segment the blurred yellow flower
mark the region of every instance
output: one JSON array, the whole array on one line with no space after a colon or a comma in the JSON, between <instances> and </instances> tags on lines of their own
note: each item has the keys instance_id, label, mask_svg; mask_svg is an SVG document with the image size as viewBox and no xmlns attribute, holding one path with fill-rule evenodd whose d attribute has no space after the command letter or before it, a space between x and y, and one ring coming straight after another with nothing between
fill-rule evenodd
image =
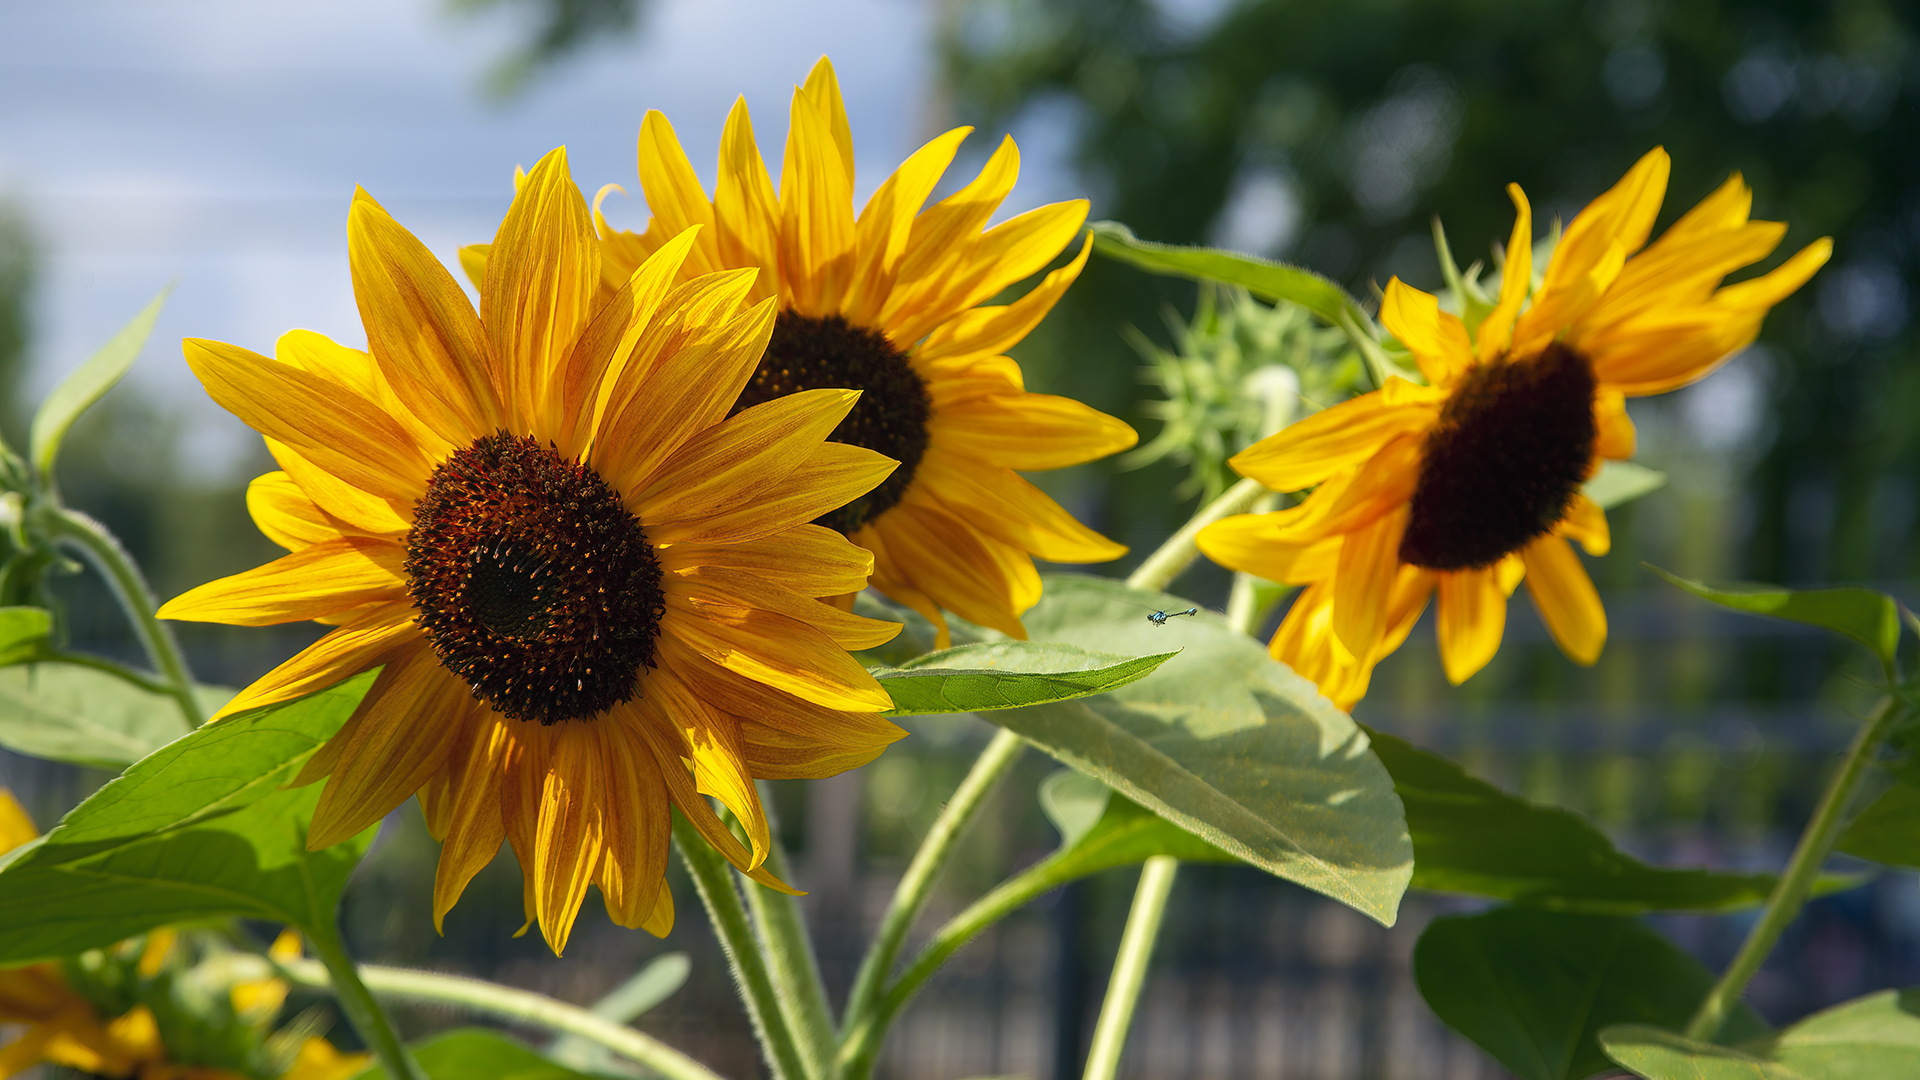
<instances>
[{"instance_id":1,"label":"blurred yellow flower","mask_svg":"<svg viewBox=\"0 0 1920 1080\"><path fill-rule=\"evenodd\" d=\"M731 862L782 889L761 867L771 840L755 777L823 777L866 762L903 732L876 714L892 702L847 650L886 642L899 626L856 617L814 599L862 588L872 556L811 520L872 490L895 466L875 452L825 441L860 396L850 389L818 389L729 415L772 334L778 305L753 299L755 269L683 276L700 229L673 238L601 296L602 258L588 209L557 149L528 174L493 244L477 314L445 268L363 191L349 218L349 261L371 353L298 330L280 338L275 360L220 342L188 340L186 357L215 399L264 434L282 470L255 480L248 501L258 526L292 554L257 569L202 586L164 605L163 617L257 625L316 619L339 628L242 692L220 715L293 699L377 666L383 669L350 721L307 762L296 784L327 778L308 841L316 850L359 833L417 791L431 832L444 842L434 896L436 923L506 839L525 872L527 914L560 952L589 886L598 884L613 920L664 935L674 915L665 879L672 809L677 807ZM718 797L746 828L741 844L706 799Z\"/></svg>"},{"instance_id":2,"label":"blurred yellow flower","mask_svg":"<svg viewBox=\"0 0 1920 1080\"><path fill-rule=\"evenodd\" d=\"M1200 549L1226 567L1305 587L1271 642L1271 653L1317 683L1334 702L1348 709L1364 695L1374 665L1401 644L1432 594L1438 593L1438 639L1445 672L1457 685L1491 660L1502 638L1507 600L1522 578L1554 640L1576 663L1593 664L1606 641L1605 611L1569 539L1598 556L1610 545L1605 514L1579 490L1604 460L1631 457L1636 437L1623 400L1687 386L1753 340L1767 311L1806 281L1830 257L1831 241L1821 238L1763 276L1722 287L1725 275L1767 257L1786 233L1784 224L1749 220L1752 192L1736 174L1647 246L1669 175L1669 156L1656 148L1572 221L1531 296L1531 209L1517 184L1508 188L1517 209L1497 304L1475 328L1439 308L1437 298L1393 279L1384 294L1381 322L1411 351L1428 386L1394 376L1383 388L1322 411L1237 455L1232 465L1275 491L1315 490L1300 505L1277 513L1228 517L1200 533Z\"/></svg>"},{"instance_id":3,"label":"blurred yellow flower","mask_svg":"<svg viewBox=\"0 0 1920 1080\"><path fill-rule=\"evenodd\" d=\"M715 194L709 199L664 115L648 112L637 145L639 176L652 217L643 234L615 230L595 214L604 245L603 290L692 226L703 227L681 271L683 278L742 267L759 269L750 296L775 302L778 312L768 349L736 410L815 388L853 387L866 393L831 437L898 459L901 468L872 491L817 519L875 555L871 586L933 620L943 648L948 638L943 610L1024 639L1020 617L1041 595L1033 557L1070 564L1112 560L1127 550L1085 527L1015 471L1050 470L1101 458L1135 445L1131 427L1069 398L1026 392L1019 364L1003 354L1039 324L1081 272L1092 242L1023 297L1003 307L983 303L1046 266L1074 239L1088 213L1085 199L1046 205L985 229L1018 175L1018 149L1008 137L972 183L922 211L970 128L950 130L911 155L854 214L854 145L832 64L823 57L794 96L778 194L759 153L744 99L735 104L722 136ZM477 248L462 253L471 273L487 256Z\"/></svg>"}]
</instances>

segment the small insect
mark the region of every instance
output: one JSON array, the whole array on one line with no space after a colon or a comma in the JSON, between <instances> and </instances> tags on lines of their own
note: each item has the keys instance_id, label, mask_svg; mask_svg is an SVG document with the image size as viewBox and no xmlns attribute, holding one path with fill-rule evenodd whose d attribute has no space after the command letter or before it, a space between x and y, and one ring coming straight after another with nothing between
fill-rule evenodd
<instances>
[{"instance_id":1,"label":"small insect","mask_svg":"<svg viewBox=\"0 0 1920 1080\"><path fill-rule=\"evenodd\" d=\"M1170 618L1185 616L1195 616L1199 613L1197 608L1190 608L1184 611L1171 612L1163 611L1154 611L1146 616L1147 620L1155 626L1164 626Z\"/></svg>"}]
</instances>

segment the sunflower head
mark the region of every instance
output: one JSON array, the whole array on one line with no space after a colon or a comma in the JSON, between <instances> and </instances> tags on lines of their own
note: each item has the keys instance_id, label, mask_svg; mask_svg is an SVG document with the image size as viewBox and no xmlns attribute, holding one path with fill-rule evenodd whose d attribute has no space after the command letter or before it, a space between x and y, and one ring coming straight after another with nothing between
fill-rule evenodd
<instances>
[{"instance_id":1,"label":"sunflower head","mask_svg":"<svg viewBox=\"0 0 1920 1080\"><path fill-rule=\"evenodd\" d=\"M1380 320L1413 355L1426 385L1395 376L1382 388L1315 415L1234 457L1234 468L1278 491L1314 490L1297 508L1225 519L1201 533L1201 548L1223 565L1307 587L1272 642L1274 655L1308 674L1344 708L1359 700L1373 665L1398 645L1432 595L1439 595L1438 632L1445 672L1458 684L1492 659L1503 633L1506 600L1522 579L1559 647L1579 663L1594 663L1606 639L1605 612L1569 540L1599 556L1610 544L1605 515L1580 490L1604 460L1630 458L1636 442L1624 399L1691 384L1754 339L1766 312L1805 282L1829 257L1830 240L1817 240L1763 275L1726 286L1726 276L1767 256L1785 235L1784 224L1749 220L1752 193L1737 174L1648 244L1666 188L1670 159L1657 148L1572 220L1535 284L1530 206L1517 185L1508 189L1517 211L1498 294L1489 311L1466 303L1475 325L1442 308L1437 298L1394 279L1385 290Z\"/></svg>"},{"instance_id":2,"label":"sunflower head","mask_svg":"<svg viewBox=\"0 0 1920 1080\"><path fill-rule=\"evenodd\" d=\"M862 399L858 389L805 388L758 403L740 403L782 313L754 266L688 271L710 226L691 225L609 279L589 210L557 149L526 174L481 267L478 311L428 251L362 192L349 212L349 261L369 347L363 352L302 331L283 336L274 359L215 342L188 341L187 358L215 398L264 434L282 470L258 479L248 494L255 521L290 553L276 562L193 590L164 607L166 617L254 624L316 619L337 629L242 692L220 715L288 700L375 667L381 671L348 723L308 761L296 782L326 781L308 839L316 849L356 834L417 793L431 832L444 841L434 904L438 920L504 841L512 845L526 874L528 915L560 951L589 886L598 886L616 922L666 933L674 909L663 879L674 807L742 869L786 889L760 867L771 842L755 779L830 775L870 759L901 732L877 714L892 702L847 650L881 644L899 629L817 601L861 589L874 559L836 531L809 523L871 493L897 465L871 449L826 441ZM717 797L746 829L743 844L709 805Z\"/></svg>"}]
</instances>

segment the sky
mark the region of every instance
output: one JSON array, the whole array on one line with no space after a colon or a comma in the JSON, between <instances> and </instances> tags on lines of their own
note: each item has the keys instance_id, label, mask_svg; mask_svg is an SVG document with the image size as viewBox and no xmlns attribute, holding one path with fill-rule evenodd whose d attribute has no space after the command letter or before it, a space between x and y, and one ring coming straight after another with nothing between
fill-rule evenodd
<instances>
[{"instance_id":1,"label":"sky","mask_svg":"<svg viewBox=\"0 0 1920 1080\"><path fill-rule=\"evenodd\" d=\"M348 282L344 222L355 184L363 186L451 267L460 244L489 239L511 198L513 170L565 143L576 181L590 194L604 183L623 183L632 198L611 197L605 210L617 226L641 228L646 216L634 173L634 140L646 109L665 111L709 187L721 125L736 94L747 97L764 155L777 170L790 92L822 53L833 57L852 119L859 200L933 130L931 0L651 0L637 35L587 50L507 103L482 93L484 73L519 37L505 18L459 18L440 0L330 0L324 4L236 0L0 0L0 196L24 208L43 250L28 390L36 400L172 280L179 284L129 382L187 419L189 478L219 484L237 479L258 439L205 398L180 355L181 337L209 337L269 353L278 334L298 326L364 345ZM1027 150L1027 177L1007 206L1013 212L1064 194ZM974 154L990 150L998 133L978 133L968 144Z\"/></svg>"}]
</instances>

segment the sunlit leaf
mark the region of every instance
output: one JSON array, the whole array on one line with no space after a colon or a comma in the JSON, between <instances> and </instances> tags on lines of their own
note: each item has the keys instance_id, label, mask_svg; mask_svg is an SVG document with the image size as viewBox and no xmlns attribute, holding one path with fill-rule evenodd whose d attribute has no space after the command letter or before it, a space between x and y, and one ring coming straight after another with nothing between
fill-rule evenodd
<instances>
[{"instance_id":1,"label":"sunlit leaf","mask_svg":"<svg viewBox=\"0 0 1920 1080\"><path fill-rule=\"evenodd\" d=\"M1373 732L1373 750L1385 764L1404 805L1415 856L1412 886L1437 891L1471 894L1555 909L1620 915L1659 910L1720 911L1755 905L1765 901L1776 879L1771 875L1653 867L1617 850L1610 840L1583 818L1567 810L1535 804L1471 776L1453 762L1385 733Z\"/></svg>"},{"instance_id":2,"label":"sunlit leaf","mask_svg":"<svg viewBox=\"0 0 1920 1080\"><path fill-rule=\"evenodd\" d=\"M595 1074L577 1072L547 1059L509 1038L492 1031L476 1028L455 1030L432 1036L408 1050L429 1080L594 1080ZM376 1065L359 1076L358 1080L384 1080L389 1073Z\"/></svg>"},{"instance_id":3,"label":"sunlit leaf","mask_svg":"<svg viewBox=\"0 0 1920 1080\"><path fill-rule=\"evenodd\" d=\"M1629 1024L1601 1031L1599 1042L1614 1061L1652 1080L1874 1080L1920 1076L1920 989L1884 990L1820 1011L1770 1036L1747 1040L1732 1048L1701 1043L1657 1028Z\"/></svg>"},{"instance_id":4,"label":"sunlit leaf","mask_svg":"<svg viewBox=\"0 0 1920 1080\"><path fill-rule=\"evenodd\" d=\"M36 655L52 630L51 613L41 608L21 606L17 607L0 607L0 666L20 663Z\"/></svg>"},{"instance_id":5,"label":"sunlit leaf","mask_svg":"<svg viewBox=\"0 0 1920 1080\"><path fill-rule=\"evenodd\" d=\"M1389 775L1368 750L1368 737L1308 682L1269 658L1264 648L1207 613L1157 626L1144 618L1149 611L1186 609L1191 602L1078 574L1047 577L1044 599L1023 617L1031 637L1126 655L1182 649L1152 676L1096 698L983 714L1220 851L1342 901L1390 925L1412 869L1412 851Z\"/></svg>"},{"instance_id":6,"label":"sunlit leaf","mask_svg":"<svg viewBox=\"0 0 1920 1080\"><path fill-rule=\"evenodd\" d=\"M1356 325L1366 326L1370 321L1352 297L1337 283L1308 269L1218 248L1175 245L1139 240L1124 223L1104 221L1089 224L1096 252L1151 272L1240 286L1265 300L1285 300L1305 307L1330 324L1339 324L1343 318L1354 319Z\"/></svg>"},{"instance_id":7,"label":"sunlit leaf","mask_svg":"<svg viewBox=\"0 0 1920 1080\"><path fill-rule=\"evenodd\" d=\"M896 707L886 715L901 716L986 711L1068 700L1111 691L1149 675L1177 651L1134 657L1097 653L1067 645L1016 641L963 646L919 657L896 669L874 672Z\"/></svg>"},{"instance_id":8,"label":"sunlit leaf","mask_svg":"<svg viewBox=\"0 0 1920 1080\"><path fill-rule=\"evenodd\" d=\"M1479 915L1443 917L1426 928L1414 950L1414 979L1424 999L1444 1022L1479 1045L1522 1080L1580 1080L1609 1065L1594 1036L1608 1025L1637 1023L1682 1027L1714 983L1713 973L1658 933L1630 918L1502 907ZM1734 1035L1764 1033L1764 1023L1743 1006L1727 1025Z\"/></svg>"},{"instance_id":9,"label":"sunlit leaf","mask_svg":"<svg viewBox=\"0 0 1920 1080\"><path fill-rule=\"evenodd\" d=\"M316 853L305 850L306 832L321 785L282 790L309 756L347 719L372 682L369 675L296 702L204 726L139 761L86 799L49 833L0 868L0 965L73 954L163 925L195 918L242 916L311 927L333 919L338 896L374 831Z\"/></svg>"},{"instance_id":10,"label":"sunlit leaf","mask_svg":"<svg viewBox=\"0 0 1920 1080\"><path fill-rule=\"evenodd\" d=\"M1643 1024L1622 1024L1607 1028L1599 1034L1598 1042L1613 1061L1650 1080L1813 1080L1790 1069L1738 1049L1699 1042L1655 1026Z\"/></svg>"},{"instance_id":11,"label":"sunlit leaf","mask_svg":"<svg viewBox=\"0 0 1920 1080\"><path fill-rule=\"evenodd\" d=\"M61 662L41 662L0 668L0 746L29 756L116 770L149 754L191 731L174 698L143 689L115 676L93 668ZM198 687L202 709L215 710L235 693L225 687Z\"/></svg>"},{"instance_id":12,"label":"sunlit leaf","mask_svg":"<svg viewBox=\"0 0 1920 1080\"><path fill-rule=\"evenodd\" d=\"M1668 482L1667 474L1627 461L1606 461L1598 473L1585 483L1582 489L1584 495L1603 509L1609 509L1630 502L1661 488Z\"/></svg>"},{"instance_id":13,"label":"sunlit leaf","mask_svg":"<svg viewBox=\"0 0 1920 1080\"><path fill-rule=\"evenodd\" d=\"M1898 645L1900 623L1895 600L1884 594L1860 588L1797 590L1765 586L1713 586L1682 578L1650 565L1652 571L1682 590L1730 609L1812 625L1847 636L1863 645L1884 663L1890 664Z\"/></svg>"},{"instance_id":14,"label":"sunlit leaf","mask_svg":"<svg viewBox=\"0 0 1920 1080\"><path fill-rule=\"evenodd\" d=\"M74 421L124 377L146 342L160 311L173 289L170 283L128 324L53 390L42 402L32 421L30 436L30 455L33 466L43 478L51 473L61 444Z\"/></svg>"},{"instance_id":15,"label":"sunlit leaf","mask_svg":"<svg viewBox=\"0 0 1920 1080\"><path fill-rule=\"evenodd\" d=\"M1108 868L1140 862L1155 855L1170 855L1189 862L1237 863L1241 861L1206 842L1198 836L1155 815L1092 777L1070 769L1051 774L1038 789L1043 810L1063 835L1061 849L1037 866L1057 882L1073 880Z\"/></svg>"}]
</instances>

